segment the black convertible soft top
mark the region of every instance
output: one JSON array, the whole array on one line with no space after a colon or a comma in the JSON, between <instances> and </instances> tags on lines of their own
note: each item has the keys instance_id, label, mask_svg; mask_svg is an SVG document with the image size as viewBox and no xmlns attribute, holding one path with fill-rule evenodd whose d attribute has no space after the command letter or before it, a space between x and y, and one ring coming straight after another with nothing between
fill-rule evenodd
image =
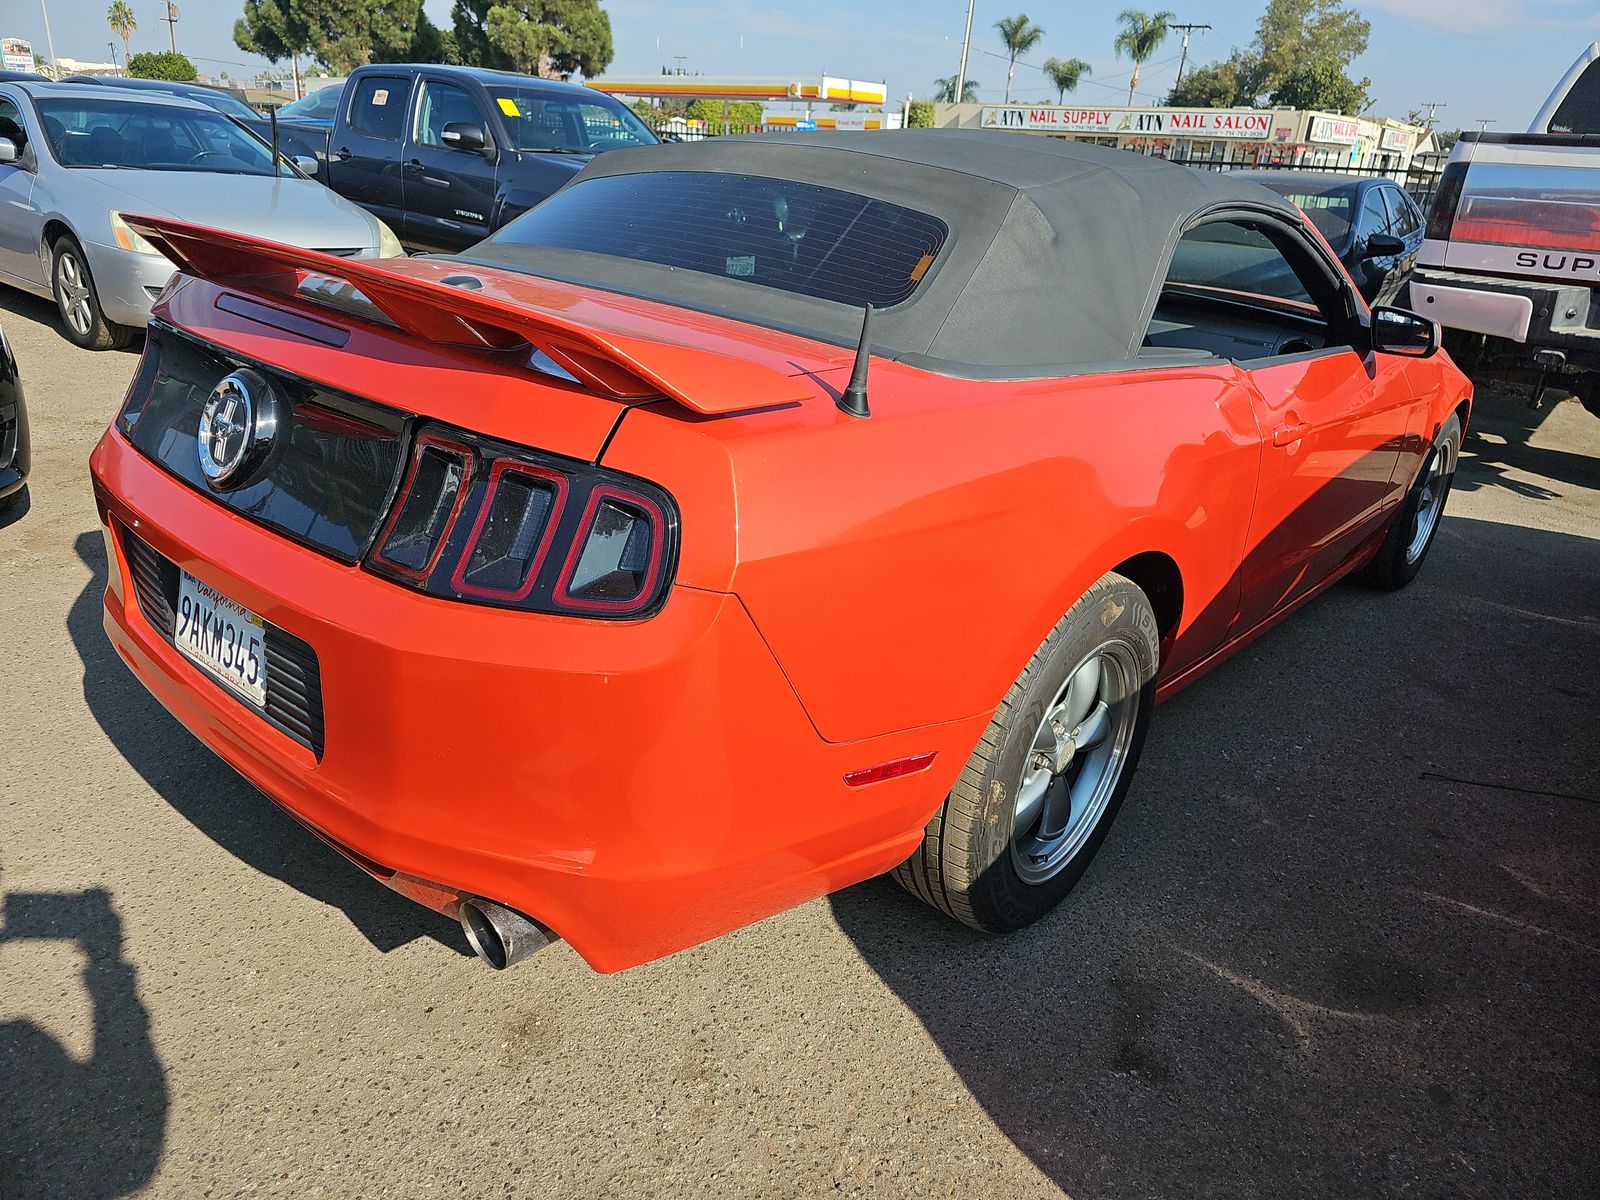
<instances>
[{"instance_id":1,"label":"black convertible soft top","mask_svg":"<svg viewBox=\"0 0 1600 1200\"><path fill-rule=\"evenodd\" d=\"M581 189L588 180L658 171L732 173L795 181L857 193L938 217L951 231L934 264L911 298L882 311L873 321L874 352L980 377L1040 374L1037 368L1120 362L1137 356L1175 243L1185 225L1202 213L1221 209L1265 211L1300 225L1299 211L1270 190L1222 172L1199 171L1126 151L1043 137L985 131L920 130L880 132L765 135L617 150L596 157L565 189ZM631 259L518 242L517 223L466 253L465 258L724 314L850 346L859 334L862 313L850 305Z\"/></svg>"}]
</instances>

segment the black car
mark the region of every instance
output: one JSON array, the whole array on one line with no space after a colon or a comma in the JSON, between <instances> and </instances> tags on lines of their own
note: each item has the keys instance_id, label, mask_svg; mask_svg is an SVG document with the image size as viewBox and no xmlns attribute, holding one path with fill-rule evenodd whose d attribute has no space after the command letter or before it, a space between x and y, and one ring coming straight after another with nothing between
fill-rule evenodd
<instances>
[{"instance_id":1,"label":"black car","mask_svg":"<svg viewBox=\"0 0 1600 1200\"><path fill-rule=\"evenodd\" d=\"M601 91L568 83L484 69L416 64L370 64L356 68L344 85L331 129L326 135L321 181L386 221L410 249L456 252L476 243L559 189L595 156L618 148L657 144L659 140L630 108ZM313 127L291 122L296 134L279 142L293 156L316 152L298 138Z\"/></svg>"},{"instance_id":2,"label":"black car","mask_svg":"<svg viewBox=\"0 0 1600 1200\"><path fill-rule=\"evenodd\" d=\"M50 82L47 76L32 72L4 70L0 70L0 82Z\"/></svg>"},{"instance_id":3,"label":"black car","mask_svg":"<svg viewBox=\"0 0 1600 1200\"><path fill-rule=\"evenodd\" d=\"M0 329L0 511L20 501L25 493L31 460L29 432L21 382L16 363L4 333Z\"/></svg>"},{"instance_id":4,"label":"black car","mask_svg":"<svg viewBox=\"0 0 1600 1200\"><path fill-rule=\"evenodd\" d=\"M218 88L198 84L126 77L74 75L64 81L76 84L88 84L175 95L203 104L229 117L248 128L264 140L270 142L270 122L254 109L235 96Z\"/></svg>"},{"instance_id":5,"label":"black car","mask_svg":"<svg viewBox=\"0 0 1600 1200\"><path fill-rule=\"evenodd\" d=\"M1303 210L1343 262L1370 305L1401 303L1424 235L1424 217L1418 206L1392 179L1357 177L1333 173L1286 170L1268 170L1237 173L1282 195Z\"/></svg>"}]
</instances>

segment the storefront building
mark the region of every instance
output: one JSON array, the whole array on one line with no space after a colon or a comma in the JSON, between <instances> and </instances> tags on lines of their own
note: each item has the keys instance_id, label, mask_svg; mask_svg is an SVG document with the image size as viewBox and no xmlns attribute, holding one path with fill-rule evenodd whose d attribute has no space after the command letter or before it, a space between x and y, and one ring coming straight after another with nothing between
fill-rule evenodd
<instances>
[{"instance_id":1,"label":"storefront building","mask_svg":"<svg viewBox=\"0 0 1600 1200\"><path fill-rule=\"evenodd\" d=\"M1087 141L1177 161L1223 165L1361 169L1402 172L1409 168L1412 156L1430 148L1431 138L1423 128L1398 122L1283 109L1219 109L941 104L935 110L935 126L985 129Z\"/></svg>"}]
</instances>

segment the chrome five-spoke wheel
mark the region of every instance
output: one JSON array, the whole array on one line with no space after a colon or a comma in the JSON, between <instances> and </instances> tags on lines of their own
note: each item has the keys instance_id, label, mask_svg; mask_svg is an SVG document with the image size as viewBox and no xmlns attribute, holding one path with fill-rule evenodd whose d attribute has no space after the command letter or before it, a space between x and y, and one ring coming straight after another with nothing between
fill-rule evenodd
<instances>
[{"instance_id":1,"label":"chrome five-spoke wheel","mask_svg":"<svg viewBox=\"0 0 1600 1200\"><path fill-rule=\"evenodd\" d=\"M1414 564L1420 559L1431 541L1443 509L1448 477L1450 473L1452 445L1446 442L1434 445L1424 467L1418 490L1408 543L1405 552L1406 562Z\"/></svg>"},{"instance_id":2,"label":"chrome five-spoke wheel","mask_svg":"<svg viewBox=\"0 0 1600 1200\"><path fill-rule=\"evenodd\" d=\"M56 267L58 304L64 321L82 339L90 335L94 320L92 295L85 268L75 252L66 248L58 255Z\"/></svg>"},{"instance_id":3,"label":"chrome five-spoke wheel","mask_svg":"<svg viewBox=\"0 0 1600 1200\"><path fill-rule=\"evenodd\" d=\"M1025 882L1037 884L1050 879L1075 857L1101 818L1125 768L1137 718L1140 682L1131 650L1124 642L1109 642L1097 648L1070 673L1036 729L1016 801L1010 850L1015 871Z\"/></svg>"}]
</instances>

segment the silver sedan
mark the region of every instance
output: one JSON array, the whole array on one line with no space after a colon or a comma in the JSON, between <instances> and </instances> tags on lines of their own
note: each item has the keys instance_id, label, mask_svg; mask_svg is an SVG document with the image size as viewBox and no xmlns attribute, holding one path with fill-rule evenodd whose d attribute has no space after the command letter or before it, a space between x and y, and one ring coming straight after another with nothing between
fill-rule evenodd
<instances>
[{"instance_id":1,"label":"silver sedan","mask_svg":"<svg viewBox=\"0 0 1600 1200\"><path fill-rule=\"evenodd\" d=\"M280 160L259 139L220 113L182 98L59 84L0 83L0 283L55 298L68 339L88 349L124 346L147 321L151 305L173 272L172 265L126 223L124 215L163 215L345 256L400 254L400 244L383 222Z\"/></svg>"}]
</instances>

